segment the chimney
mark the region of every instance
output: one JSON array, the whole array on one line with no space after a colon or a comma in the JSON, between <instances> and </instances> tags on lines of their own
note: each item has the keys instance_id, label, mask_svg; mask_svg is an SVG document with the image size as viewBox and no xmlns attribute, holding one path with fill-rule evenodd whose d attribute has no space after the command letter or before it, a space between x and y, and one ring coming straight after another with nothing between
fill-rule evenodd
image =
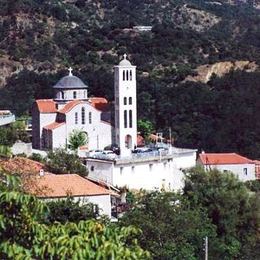
<instances>
[{"instance_id":1,"label":"chimney","mask_svg":"<svg viewBox=\"0 0 260 260\"><path fill-rule=\"evenodd\" d=\"M43 177L45 174L43 169L40 169L39 174L40 177Z\"/></svg>"}]
</instances>

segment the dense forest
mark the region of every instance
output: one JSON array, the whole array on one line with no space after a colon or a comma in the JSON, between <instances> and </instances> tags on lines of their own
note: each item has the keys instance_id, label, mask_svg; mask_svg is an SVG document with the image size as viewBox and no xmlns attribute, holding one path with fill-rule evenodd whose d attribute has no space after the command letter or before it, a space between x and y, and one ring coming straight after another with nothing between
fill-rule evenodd
<instances>
[{"instance_id":1,"label":"dense forest","mask_svg":"<svg viewBox=\"0 0 260 260\"><path fill-rule=\"evenodd\" d=\"M156 131L162 131L166 137L170 127L173 133L174 145L202 149L207 151L224 152L235 151L253 158L260 158L260 73L258 67L260 60L260 12L255 3L251 1L236 4L229 1L179 0L144 1L134 0L91 1L77 0L70 1L52 0L48 1L30 0L1 0L0 8L0 109L12 109L17 116L29 114L31 106L35 98L52 98L52 87L58 79L66 74L66 68L72 65L74 74L80 77L89 85L89 95L104 96L113 102L113 66L117 64L123 53L128 53L130 61L138 67L138 119L146 119L152 122ZM206 64L214 64L224 61L247 61L256 63L256 68L250 71L245 68L235 68L222 75L212 74L207 82L184 80L189 76L196 76L198 66ZM132 28L137 25L152 25L151 32L141 32Z\"/></svg>"}]
</instances>

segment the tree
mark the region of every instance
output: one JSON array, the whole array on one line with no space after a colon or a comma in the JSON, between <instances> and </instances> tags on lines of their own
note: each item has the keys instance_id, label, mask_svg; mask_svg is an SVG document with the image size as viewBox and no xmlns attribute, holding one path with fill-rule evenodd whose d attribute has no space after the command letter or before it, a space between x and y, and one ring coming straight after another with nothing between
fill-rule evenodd
<instances>
[{"instance_id":1,"label":"tree","mask_svg":"<svg viewBox=\"0 0 260 260\"><path fill-rule=\"evenodd\" d=\"M215 169L207 172L200 168L194 168L187 171L183 196L189 200L192 208L202 207L206 209L208 217L217 228L217 240L218 246L214 247L210 247L210 254L212 259L259 259L260 256L259 245L257 249L259 232L258 234L259 224L259 206L255 194L250 193L245 184L241 182L231 173L222 173Z\"/></svg>"},{"instance_id":2,"label":"tree","mask_svg":"<svg viewBox=\"0 0 260 260\"><path fill-rule=\"evenodd\" d=\"M86 145L88 142L88 138L86 133L80 130L74 129L70 135L69 136L69 148L75 151L80 147Z\"/></svg>"},{"instance_id":3,"label":"tree","mask_svg":"<svg viewBox=\"0 0 260 260\"><path fill-rule=\"evenodd\" d=\"M137 200L130 211L125 213L125 214L120 222L123 225L134 225L142 230L139 240L142 247L148 250L149 249L154 259L198 259L198 257L202 258L203 252L203 239L206 235L209 236L212 241L216 235L215 228L207 217L206 211L199 207L195 209L191 209L189 203L178 194L171 192L153 192L151 193L146 193Z\"/></svg>"},{"instance_id":4,"label":"tree","mask_svg":"<svg viewBox=\"0 0 260 260\"><path fill-rule=\"evenodd\" d=\"M69 197L66 200L62 199L64 200L51 201L47 203L48 209L49 207L49 212L47 218L47 223L52 223L56 221L63 223L70 222L78 223L79 221L84 220L95 219L97 216L96 212L96 208L97 206L91 203L86 203L88 204L81 205L80 201L74 201L73 198Z\"/></svg>"},{"instance_id":5,"label":"tree","mask_svg":"<svg viewBox=\"0 0 260 260\"><path fill-rule=\"evenodd\" d=\"M152 132L154 129L154 127L151 121L144 119L142 120L138 120L137 125L138 130L145 139L147 141L149 137L149 136Z\"/></svg>"},{"instance_id":6,"label":"tree","mask_svg":"<svg viewBox=\"0 0 260 260\"><path fill-rule=\"evenodd\" d=\"M137 243L136 238L140 231L132 227L125 227L121 228L113 225L106 225L97 221L81 221L78 223L68 222L64 224L57 222L49 224L44 224L43 220L47 213L48 209L45 204L33 196L25 194L21 191L21 187L17 178L1 173L0 177L0 259L86 259L150 259L148 252L143 250Z\"/></svg>"},{"instance_id":7,"label":"tree","mask_svg":"<svg viewBox=\"0 0 260 260\"><path fill-rule=\"evenodd\" d=\"M71 173L76 173L80 175L85 176L88 174L87 168L83 165L79 157L74 153L69 153L64 149L59 148L53 151L50 151L47 156L47 160L46 164L49 170L54 173L58 174L62 174L66 173L70 174Z\"/></svg>"}]
</instances>

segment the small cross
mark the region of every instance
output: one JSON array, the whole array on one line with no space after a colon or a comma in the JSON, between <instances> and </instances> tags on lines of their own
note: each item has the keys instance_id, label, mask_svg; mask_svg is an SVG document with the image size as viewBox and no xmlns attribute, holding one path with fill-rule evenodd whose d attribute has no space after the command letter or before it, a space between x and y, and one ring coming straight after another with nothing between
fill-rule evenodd
<instances>
[{"instance_id":1,"label":"small cross","mask_svg":"<svg viewBox=\"0 0 260 260\"><path fill-rule=\"evenodd\" d=\"M73 76L72 71L73 70L70 66L68 70L69 72L69 76Z\"/></svg>"},{"instance_id":2,"label":"small cross","mask_svg":"<svg viewBox=\"0 0 260 260\"><path fill-rule=\"evenodd\" d=\"M126 53L123 55L124 59L126 59L127 58L127 54Z\"/></svg>"}]
</instances>

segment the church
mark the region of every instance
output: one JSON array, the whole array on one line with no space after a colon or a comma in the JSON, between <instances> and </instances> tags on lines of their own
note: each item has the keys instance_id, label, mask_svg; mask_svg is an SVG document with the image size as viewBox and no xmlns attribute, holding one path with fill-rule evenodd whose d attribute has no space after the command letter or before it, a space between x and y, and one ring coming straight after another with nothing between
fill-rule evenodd
<instances>
[{"instance_id":1,"label":"church","mask_svg":"<svg viewBox=\"0 0 260 260\"><path fill-rule=\"evenodd\" d=\"M40 99L35 101L32 110L32 132L33 148L41 150L52 150L56 148L63 148L68 147L69 137L75 129L86 133L88 139L87 150L101 150L112 144L116 144L120 148L121 154L128 155L137 144L136 93L136 67L131 65L125 54L124 57L117 66L114 67L114 81L115 99L114 122L111 122L111 115L110 106L107 100L101 97L88 97L88 86L79 78L73 75L71 67L69 70L69 74L60 79L53 87L54 99Z\"/></svg>"}]
</instances>

